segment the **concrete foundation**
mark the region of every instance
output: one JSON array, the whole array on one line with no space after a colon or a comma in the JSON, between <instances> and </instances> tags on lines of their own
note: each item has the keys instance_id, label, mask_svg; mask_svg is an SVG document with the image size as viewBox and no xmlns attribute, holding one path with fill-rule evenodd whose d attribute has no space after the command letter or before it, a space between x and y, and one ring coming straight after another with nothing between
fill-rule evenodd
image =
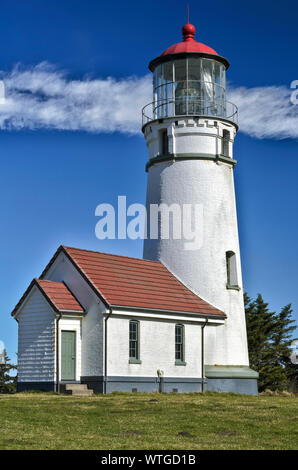
<instances>
[{"instance_id":1,"label":"concrete foundation","mask_svg":"<svg viewBox=\"0 0 298 470\"><path fill-rule=\"evenodd\" d=\"M56 384L53 382L18 382L17 385L17 392L36 390L47 392L51 392L56 391Z\"/></svg>"},{"instance_id":2,"label":"concrete foundation","mask_svg":"<svg viewBox=\"0 0 298 470\"><path fill-rule=\"evenodd\" d=\"M210 391L256 395L258 394L257 382L257 378L244 379L246 378L208 378L202 381L200 378L176 378L164 377L160 379L156 377L106 377L106 393L111 393L115 391L131 393L136 392L152 393L152 392L175 393L199 393L203 391ZM82 377L82 383L86 383L89 389L93 389L95 393L104 393L104 377Z\"/></svg>"}]
</instances>

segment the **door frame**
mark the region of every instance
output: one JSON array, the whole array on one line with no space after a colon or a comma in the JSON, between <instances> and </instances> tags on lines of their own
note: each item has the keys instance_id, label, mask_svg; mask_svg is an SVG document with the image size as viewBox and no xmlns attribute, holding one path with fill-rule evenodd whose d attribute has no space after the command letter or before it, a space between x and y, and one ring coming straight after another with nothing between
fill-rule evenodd
<instances>
[{"instance_id":1,"label":"door frame","mask_svg":"<svg viewBox=\"0 0 298 470\"><path fill-rule=\"evenodd\" d=\"M61 343L61 347L60 352L61 350L60 356L61 372L61 376L60 381L64 383L69 382L74 383L72 382L76 382L77 364L77 330L61 329L60 332ZM64 379L62 375L62 352L63 334L64 332L69 333L73 333L74 335L74 378L72 379Z\"/></svg>"}]
</instances>

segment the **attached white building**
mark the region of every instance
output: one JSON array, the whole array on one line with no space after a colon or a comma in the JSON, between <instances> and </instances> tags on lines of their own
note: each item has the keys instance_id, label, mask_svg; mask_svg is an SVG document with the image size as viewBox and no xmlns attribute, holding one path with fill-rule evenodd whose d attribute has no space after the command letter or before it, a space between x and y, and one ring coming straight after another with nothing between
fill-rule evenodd
<instances>
[{"instance_id":1,"label":"attached white building","mask_svg":"<svg viewBox=\"0 0 298 470\"><path fill-rule=\"evenodd\" d=\"M214 354L213 346L216 329L225 322L226 315L191 292L164 267L162 263L95 252L61 246L57 251L39 279L34 279L12 313L19 325L18 370L18 390L32 389L57 390L57 383L85 383L97 392L110 392L114 390L133 391L201 391L204 387L204 355L210 365ZM205 328L205 351L201 348Z\"/></svg>"},{"instance_id":2,"label":"attached white building","mask_svg":"<svg viewBox=\"0 0 298 470\"><path fill-rule=\"evenodd\" d=\"M229 63L212 49L194 40L195 28L189 24L183 27L183 41L169 48L150 63L149 67L153 74L153 101L143 109L143 131L149 151L147 201L147 214L153 205L170 207L202 206L202 241L193 251L184 247L189 240L185 235L178 237L171 232L168 237L163 237L163 217L158 218L158 236L148 235L144 243L144 259L130 258L60 246L40 278L32 282L13 312L13 316L19 323L19 367L18 390L33 389L55 390L65 383L83 383L97 392L126 391L146 391L187 392L210 390L256 394L258 374L249 368L233 171L236 162L233 158L233 145L237 130L237 108L226 101L225 77Z\"/></svg>"}]
</instances>

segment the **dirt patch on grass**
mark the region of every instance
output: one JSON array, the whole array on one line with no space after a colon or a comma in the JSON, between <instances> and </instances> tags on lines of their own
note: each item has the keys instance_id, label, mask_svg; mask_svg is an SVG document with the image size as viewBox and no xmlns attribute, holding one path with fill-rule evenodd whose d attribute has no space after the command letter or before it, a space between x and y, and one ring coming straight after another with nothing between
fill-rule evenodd
<instances>
[{"instance_id":1,"label":"dirt patch on grass","mask_svg":"<svg viewBox=\"0 0 298 470\"><path fill-rule=\"evenodd\" d=\"M182 431L178 433L177 436L179 436L189 438L194 438L195 436L187 431Z\"/></svg>"}]
</instances>

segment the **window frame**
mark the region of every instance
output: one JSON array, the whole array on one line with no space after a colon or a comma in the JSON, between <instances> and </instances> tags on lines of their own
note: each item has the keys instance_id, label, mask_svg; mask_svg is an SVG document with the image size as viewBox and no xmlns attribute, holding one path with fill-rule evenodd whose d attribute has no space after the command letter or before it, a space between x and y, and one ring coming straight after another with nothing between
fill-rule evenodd
<instances>
[{"instance_id":1,"label":"window frame","mask_svg":"<svg viewBox=\"0 0 298 470\"><path fill-rule=\"evenodd\" d=\"M183 324L179 323L175 324L175 365L178 366L186 366L187 363L185 361L185 327ZM177 346L178 344L181 345L182 358L178 359L177 358ZM177 327L181 328L181 342L177 343Z\"/></svg>"},{"instance_id":2,"label":"window frame","mask_svg":"<svg viewBox=\"0 0 298 470\"><path fill-rule=\"evenodd\" d=\"M222 156L226 157L231 158L230 153L230 146L231 134L229 130L225 129L223 129L222 143L221 154Z\"/></svg>"},{"instance_id":3,"label":"window frame","mask_svg":"<svg viewBox=\"0 0 298 470\"><path fill-rule=\"evenodd\" d=\"M236 253L230 250L226 252L226 271L227 279L226 288L229 289L236 290L240 291L240 287L238 282L237 263L236 257ZM233 275L234 279L232 279L232 269L234 269L234 271ZM233 280L237 282L232 282ZM233 262L233 267L232 265Z\"/></svg>"},{"instance_id":4,"label":"window frame","mask_svg":"<svg viewBox=\"0 0 298 470\"><path fill-rule=\"evenodd\" d=\"M163 129L160 129L159 132L159 147L160 145L159 154L162 156L166 156L170 155L169 148L169 141L168 132L167 128Z\"/></svg>"},{"instance_id":5,"label":"window frame","mask_svg":"<svg viewBox=\"0 0 298 470\"><path fill-rule=\"evenodd\" d=\"M207 115L221 117L226 117L226 67L213 58L201 58L192 56L193 57L176 58L158 65L153 72L153 89L154 111L155 119L159 119L168 117L192 115ZM185 92L185 98L176 101L176 91L179 86L183 88ZM199 94L196 100L190 93L191 88L196 88Z\"/></svg>"},{"instance_id":6,"label":"window frame","mask_svg":"<svg viewBox=\"0 0 298 470\"><path fill-rule=\"evenodd\" d=\"M140 322L137 320L131 319L129 322L129 346L128 344L129 350L129 363L132 364L140 364L142 363L140 359ZM132 324L136 325L136 339L134 340L131 339L131 325L134 325ZM136 350L136 354L135 356L131 356L131 344L132 340L135 344L136 342L134 349Z\"/></svg>"}]
</instances>

